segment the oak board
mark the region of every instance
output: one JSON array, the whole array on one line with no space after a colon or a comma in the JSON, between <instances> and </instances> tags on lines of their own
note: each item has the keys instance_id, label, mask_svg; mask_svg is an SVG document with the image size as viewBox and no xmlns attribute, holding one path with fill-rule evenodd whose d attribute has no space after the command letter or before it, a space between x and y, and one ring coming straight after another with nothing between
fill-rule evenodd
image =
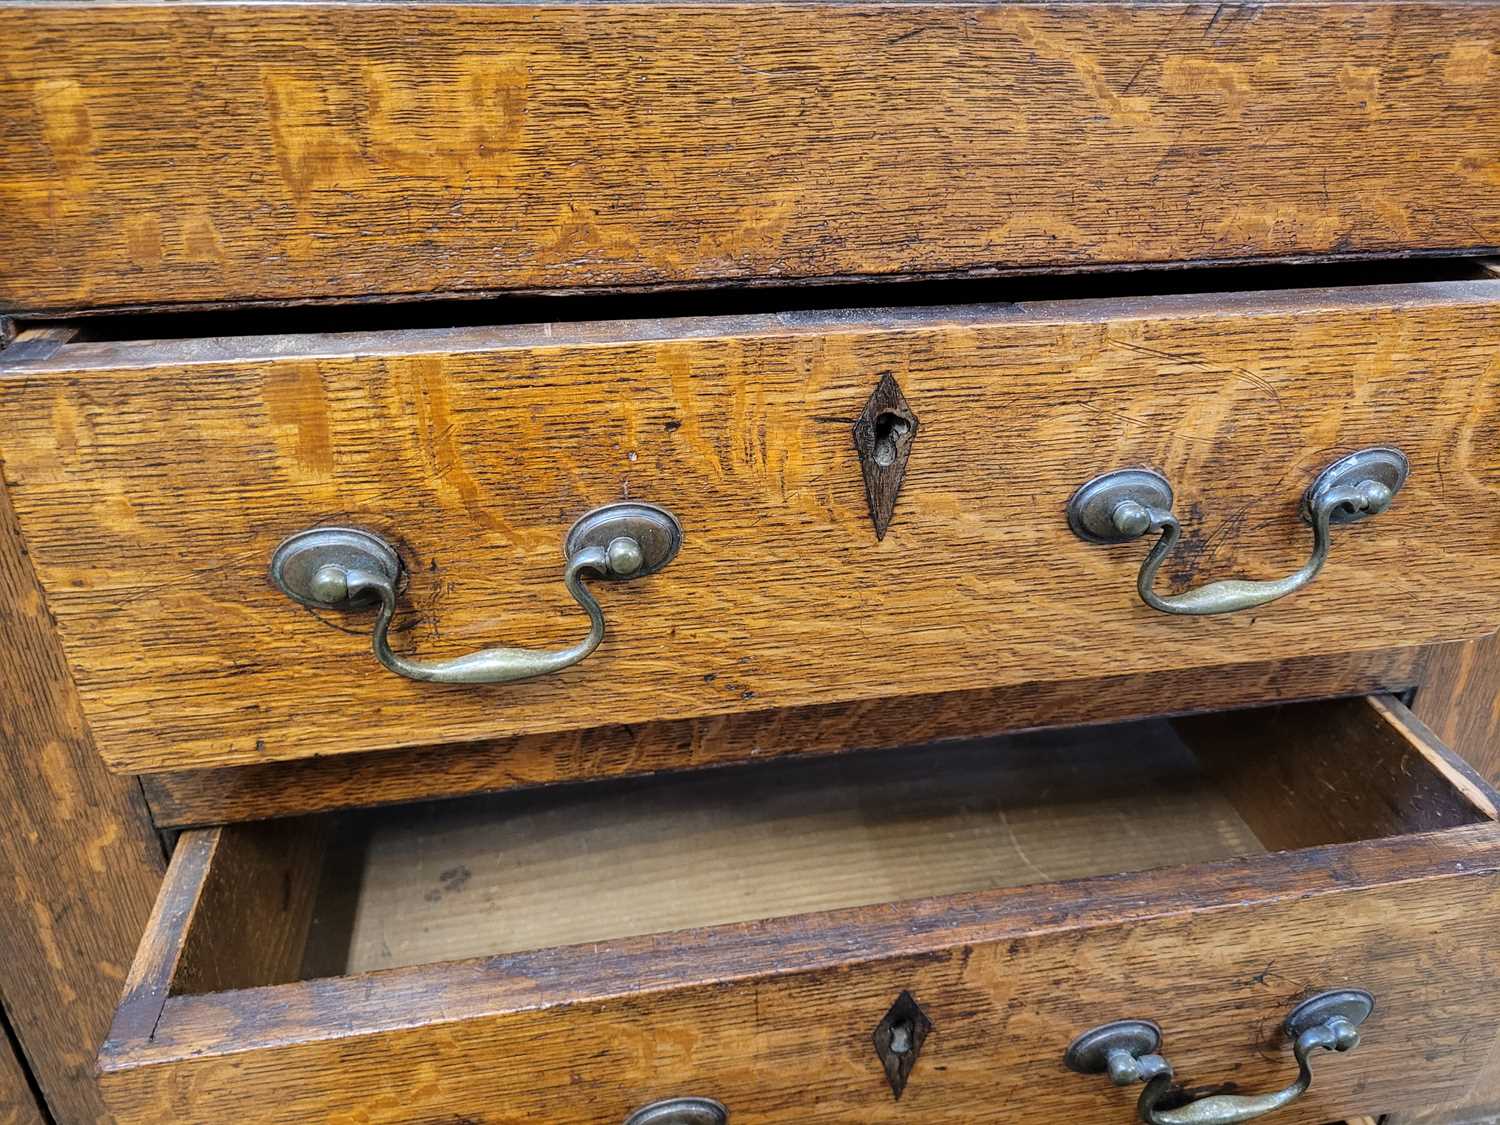
<instances>
[{"instance_id":1,"label":"oak board","mask_svg":"<svg viewBox=\"0 0 1500 1125\"><path fill-rule=\"evenodd\" d=\"M61 1123L106 1120L93 1063L94 1051L108 1029L126 972L161 883L166 861L138 783L109 773L100 761L63 653L4 489L0 486L0 639L7 664L0 676L0 846L0 992L6 1020L52 1118Z\"/></svg>"},{"instance_id":2,"label":"oak board","mask_svg":"<svg viewBox=\"0 0 1500 1125\"><path fill-rule=\"evenodd\" d=\"M176 770L1024 683L1138 673L1429 643L1486 634L1500 619L1500 363L1500 283L1487 281L1357 289L585 325L65 346L48 358L0 370L0 445L8 487L102 754L117 770ZM558 645L581 636L583 616L563 591L560 543L570 523L591 507L626 496L666 504L685 526L683 551L663 573L599 590L610 632L599 652L565 673L496 688L418 684L381 669L368 650L369 613L319 614L296 606L267 582L266 565L280 538L315 524L359 524L399 543L410 574L394 642L411 655L451 655L492 644ZM1133 591L1146 542L1105 547L1077 540L1062 515L1070 493L1099 471L1144 463L1174 481L1186 532L1163 583L1290 573L1311 549L1298 500L1317 471L1340 455L1375 443L1404 449L1412 476L1387 514L1336 532L1331 562L1310 589L1254 612L1195 620L1147 610ZM850 426L883 371L896 371L921 428L890 530L880 542L871 528Z\"/></svg>"},{"instance_id":3,"label":"oak board","mask_svg":"<svg viewBox=\"0 0 1500 1125\"><path fill-rule=\"evenodd\" d=\"M341 975L818 912L1230 858L1266 850L1163 719L961 742L937 758L912 748L499 795L386 809L348 817L324 880L317 916L332 919L319 943L342 953Z\"/></svg>"},{"instance_id":4,"label":"oak board","mask_svg":"<svg viewBox=\"0 0 1500 1125\"><path fill-rule=\"evenodd\" d=\"M37 1099L36 1093L29 1082L25 1067L17 1056L14 1040L0 1035L0 1125L47 1125L47 1120Z\"/></svg>"},{"instance_id":5,"label":"oak board","mask_svg":"<svg viewBox=\"0 0 1500 1125\"><path fill-rule=\"evenodd\" d=\"M221 302L267 302L1112 267L1133 264L1496 251L1500 246L1500 7L1491 2L1232 3L431 3L155 3L10 0L0 5L0 105L8 128L0 168L6 254L0 257L0 311L44 312Z\"/></svg>"},{"instance_id":6,"label":"oak board","mask_svg":"<svg viewBox=\"0 0 1500 1125\"><path fill-rule=\"evenodd\" d=\"M396 751L377 751L274 763L149 774L140 778L154 821L160 826L191 827L498 791L567 782L639 776L665 770L700 769L795 755L820 755L929 743L928 752L939 755L956 740L1015 732L1354 694L1403 692L1425 681L1429 650L1401 647L1252 664L1216 664L1181 670L928 695L904 695L855 702L598 728Z\"/></svg>"}]
</instances>

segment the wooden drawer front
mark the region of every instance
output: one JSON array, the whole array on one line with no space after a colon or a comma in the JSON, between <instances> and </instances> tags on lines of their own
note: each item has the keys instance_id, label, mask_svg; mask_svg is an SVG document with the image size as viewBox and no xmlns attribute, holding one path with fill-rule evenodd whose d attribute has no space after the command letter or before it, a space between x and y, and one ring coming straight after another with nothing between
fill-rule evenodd
<instances>
[{"instance_id":1,"label":"wooden drawer front","mask_svg":"<svg viewBox=\"0 0 1500 1125\"><path fill-rule=\"evenodd\" d=\"M1500 622L1500 390L1500 281L1390 288L904 312L148 344L81 344L0 375L0 436L12 499L100 747L113 767L151 772L856 700L1368 650L1483 634ZM666 504L686 528L681 554L661 573L627 584L594 583L611 629L603 647L578 667L518 684L457 687L410 682L378 666L368 649L372 615L304 611L266 581L267 563L281 538L316 524L359 524L401 545L410 574L393 643L424 659L500 644L561 645L583 636L587 622L563 588L560 543L583 511L624 496ZM1194 620L1148 610L1133 589L1147 541L1102 548L1070 533L1063 509L1075 487L1100 471L1149 464L1173 481L1187 535L1160 583L1287 575L1308 557L1312 536L1297 514L1304 487L1336 456L1376 443L1402 447L1412 475L1386 514L1335 532L1331 562L1309 589L1258 610ZM884 372L896 373L920 425L889 534L875 539L851 427Z\"/></svg>"},{"instance_id":2,"label":"wooden drawer front","mask_svg":"<svg viewBox=\"0 0 1500 1125\"><path fill-rule=\"evenodd\" d=\"M185 768L887 695L1169 668L1452 638L1492 628L1500 613L1490 562L1500 530L1494 484L1496 282L1276 297L1080 303L1031 308L581 327L564 336L525 329L284 340L169 345L79 345L0 380L7 474L18 516L70 653L97 738L112 764L131 769ZM263 579L280 538L315 523L357 523L404 545L411 574L399 645L428 657L504 642L557 645L583 631L560 583L559 543L572 518L622 494L667 504L687 528L683 553L662 575L603 591L613 631L607 648L573 671L503 688L445 688L405 681L376 666L357 634L369 624L301 611ZM1334 561L1313 589L1265 610L1202 622L1170 618L1142 608L1131 589L1145 544L1107 550L1075 539L1060 515L1071 489L1103 468L1155 464L1177 483L1191 543L1173 560L1177 580L1291 571L1309 550L1296 502L1311 475L1339 452L1381 442L1403 447L1415 471L1390 514L1337 535ZM882 371L897 371L921 426L895 522L883 543L872 532L850 425Z\"/></svg>"},{"instance_id":3,"label":"wooden drawer front","mask_svg":"<svg viewBox=\"0 0 1500 1125\"><path fill-rule=\"evenodd\" d=\"M1062 1051L1078 1032L1120 1017L1155 1019L1180 1080L1197 1089L1232 1081L1243 1093L1280 1088L1296 1072L1278 1024L1302 997L1330 988L1367 988L1377 1003L1356 1051L1316 1057L1312 1091L1271 1120L1304 1123L1418 1107L1463 1089L1496 1040L1500 839L1491 795L1396 703L1370 698L1076 732L489 798L329 821L314 819L192 831L183 836L101 1060L107 1097L122 1121L615 1122L653 1099L697 1093L726 1102L736 1122L990 1122L1043 1120L1128 1125L1136 1092L1063 1070ZM904 991L932 1023L898 1104L871 1044L876 1024Z\"/></svg>"},{"instance_id":4,"label":"wooden drawer front","mask_svg":"<svg viewBox=\"0 0 1500 1125\"><path fill-rule=\"evenodd\" d=\"M0 90L10 134L0 156L7 252L0 261L0 308L35 310L782 278L791 279L1384 252L1475 250L1500 246L1500 101L1493 97L1500 10L1494 3L1272 3L1244 9L1182 4L1069 4L1032 4L385 4L1 3Z\"/></svg>"}]
</instances>

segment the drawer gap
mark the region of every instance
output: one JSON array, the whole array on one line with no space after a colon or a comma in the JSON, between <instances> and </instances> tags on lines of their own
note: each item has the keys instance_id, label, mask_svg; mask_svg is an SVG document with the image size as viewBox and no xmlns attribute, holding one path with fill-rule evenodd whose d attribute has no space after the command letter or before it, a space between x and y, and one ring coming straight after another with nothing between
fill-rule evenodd
<instances>
[{"instance_id":1,"label":"drawer gap","mask_svg":"<svg viewBox=\"0 0 1500 1125\"><path fill-rule=\"evenodd\" d=\"M1148 267L1132 266L1061 274L1047 271L983 277L912 279L804 285L742 281L729 288L670 288L639 292L618 290L559 294L486 294L466 299L392 301L388 298L327 304L298 302L104 311L40 318L0 316L0 367L56 356L143 363L148 347L171 341L189 342L197 359L233 352L229 341L264 337L284 350L296 344L291 336L309 337L308 344L328 335L362 334L377 338L410 331L599 322L600 326L662 318L716 318L898 308L942 308L971 304L995 306L1047 301L1087 300L1483 280L1495 278L1495 259L1447 256L1365 257L1326 262ZM133 345L132 355L104 345Z\"/></svg>"}]
</instances>

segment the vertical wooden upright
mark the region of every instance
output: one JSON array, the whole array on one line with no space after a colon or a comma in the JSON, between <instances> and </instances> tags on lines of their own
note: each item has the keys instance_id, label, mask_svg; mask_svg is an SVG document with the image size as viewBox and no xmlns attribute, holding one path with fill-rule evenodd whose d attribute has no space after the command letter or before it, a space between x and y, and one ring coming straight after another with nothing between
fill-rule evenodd
<instances>
[{"instance_id":1,"label":"vertical wooden upright","mask_svg":"<svg viewBox=\"0 0 1500 1125\"><path fill-rule=\"evenodd\" d=\"M0 686L0 869L5 893L0 899L0 999L54 1121L71 1125L107 1120L94 1075L95 1050L103 1038L164 871L163 853L136 780L107 774L99 761L6 494L0 485L0 646L5 654Z\"/></svg>"},{"instance_id":2,"label":"vertical wooden upright","mask_svg":"<svg viewBox=\"0 0 1500 1125\"><path fill-rule=\"evenodd\" d=\"M1451 748L1491 782L1500 786L1500 633L1471 642L1446 646L1430 651L1425 679L1413 702L1412 710ZM1486 1064L1476 1072L1473 1085L1462 1101L1437 1105L1420 1114L1391 1115L1383 1125L1449 1125L1495 1121L1500 1115L1500 1040L1496 1040Z\"/></svg>"},{"instance_id":3,"label":"vertical wooden upright","mask_svg":"<svg viewBox=\"0 0 1500 1125\"><path fill-rule=\"evenodd\" d=\"M7 1035L0 1031L0 1125L44 1125L47 1119L37 1101L28 1079L23 1065L16 1055L15 1046Z\"/></svg>"}]
</instances>

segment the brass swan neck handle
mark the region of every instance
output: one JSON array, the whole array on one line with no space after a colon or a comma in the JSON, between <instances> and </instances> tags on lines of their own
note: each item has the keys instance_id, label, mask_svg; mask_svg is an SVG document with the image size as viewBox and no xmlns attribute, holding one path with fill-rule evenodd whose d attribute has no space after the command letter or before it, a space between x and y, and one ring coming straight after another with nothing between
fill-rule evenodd
<instances>
[{"instance_id":1,"label":"brass swan neck handle","mask_svg":"<svg viewBox=\"0 0 1500 1125\"><path fill-rule=\"evenodd\" d=\"M1315 1051L1347 1052L1360 1044L1359 1026L1373 1012L1374 998L1362 989L1345 989L1320 993L1300 1003L1285 1020L1283 1030L1292 1043L1299 1074L1284 1088L1259 1095L1214 1094L1171 1106L1163 1103L1179 1102L1171 1066L1159 1053L1162 1034L1156 1024L1145 1020L1121 1020L1095 1028L1077 1038L1064 1055L1067 1068L1083 1074L1107 1074L1114 1084L1123 1086L1139 1080L1146 1084L1137 1103L1137 1115L1148 1125L1233 1125L1266 1115L1300 1098L1312 1083L1310 1056Z\"/></svg>"},{"instance_id":2,"label":"brass swan neck handle","mask_svg":"<svg viewBox=\"0 0 1500 1125\"><path fill-rule=\"evenodd\" d=\"M335 585L342 583L348 600L367 600L371 594L378 598L379 611L372 637L373 654L387 669L412 680L453 684L490 684L511 682L556 672L582 661L596 650L605 635L605 618L598 602L584 585L581 577L586 571L628 578L630 571L614 572L603 549L589 548L568 559L564 575L565 588L588 614L591 622L587 635L573 645L553 650L498 646L443 660L414 660L391 650L388 633L397 607L396 581L388 574L357 570L334 572L328 578Z\"/></svg>"},{"instance_id":3,"label":"brass swan neck handle","mask_svg":"<svg viewBox=\"0 0 1500 1125\"><path fill-rule=\"evenodd\" d=\"M497 646L445 660L417 660L393 651L388 634L397 608L401 569L400 557L392 546L374 534L357 528L312 528L286 539L272 556L271 577L274 584L295 601L318 609L353 609L375 602L378 611L371 642L375 658L387 669L411 680L450 684L492 684L512 682L557 672L581 662L596 650L605 636L606 624L601 606L583 582L586 573L610 580L631 580L656 572L673 559L681 543L681 528L667 510L643 503L617 503L590 511L571 528L565 543L564 586L590 619L588 634L574 644L556 649Z\"/></svg>"},{"instance_id":4,"label":"brass swan neck handle","mask_svg":"<svg viewBox=\"0 0 1500 1125\"><path fill-rule=\"evenodd\" d=\"M1068 504L1068 519L1076 535L1091 542L1123 543L1153 533L1161 534L1142 564L1137 581L1138 594L1146 605L1161 612L1178 615L1214 615L1258 607L1304 588L1319 574L1329 555L1332 525L1356 522L1385 512L1409 473L1406 457L1397 449L1373 446L1343 458L1323 470L1303 495L1302 516L1313 527L1313 548L1306 563L1286 577L1263 580L1226 579L1177 594L1158 595L1153 588L1159 569L1181 539L1181 525L1171 510L1174 493L1163 476L1147 469L1118 470L1095 478L1078 489Z\"/></svg>"}]
</instances>

